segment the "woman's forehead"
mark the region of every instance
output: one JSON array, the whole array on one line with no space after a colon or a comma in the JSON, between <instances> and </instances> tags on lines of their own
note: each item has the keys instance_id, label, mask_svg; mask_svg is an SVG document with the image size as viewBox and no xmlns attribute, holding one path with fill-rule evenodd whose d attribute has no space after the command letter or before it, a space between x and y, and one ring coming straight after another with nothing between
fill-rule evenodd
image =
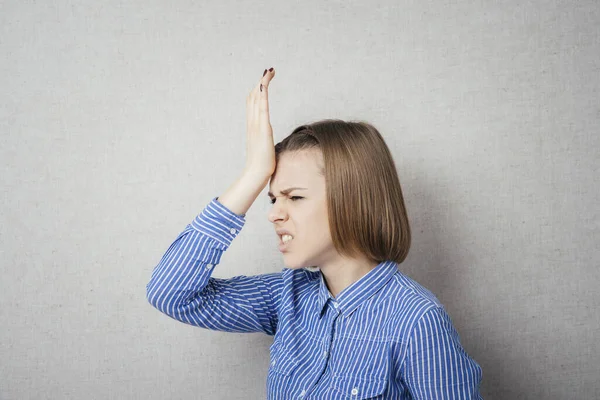
<instances>
[{"instance_id":1,"label":"woman's forehead","mask_svg":"<svg viewBox=\"0 0 600 400\"><path fill-rule=\"evenodd\" d=\"M298 168L290 166L283 166L277 169L270 182L270 188L276 191L271 190L273 193L282 191L291 187L299 187L309 189L313 189L322 186L324 183L324 179L322 175L320 175L317 168L310 168L305 165L303 168Z\"/></svg>"},{"instance_id":2,"label":"woman's forehead","mask_svg":"<svg viewBox=\"0 0 600 400\"><path fill-rule=\"evenodd\" d=\"M276 165L276 169L271 179L271 187L277 191L284 190L289 187L302 187L309 188L318 185L323 178L320 172L319 154L321 150L309 149L293 152L287 152L280 155Z\"/></svg>"},{"instance_id":3,"label":"woman's forehead","mask_svg":"<svg viewBox=\"0 0 600 400\"><path fill-rule=\"evenodd\" d=\"M287 175L291 174L308 175L319 170L322 163L322 157L319 150L305 150L293 152L287 152L280 155L276 165L276 173L281 171Z\"/></svg>"}]
</instances>

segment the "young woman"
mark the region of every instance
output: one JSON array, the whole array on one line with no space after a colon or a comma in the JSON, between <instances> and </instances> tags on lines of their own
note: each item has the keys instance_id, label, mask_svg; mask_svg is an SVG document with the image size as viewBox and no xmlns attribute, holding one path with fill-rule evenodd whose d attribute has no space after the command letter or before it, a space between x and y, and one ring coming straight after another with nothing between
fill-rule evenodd
<instances>
[{"instance_id":1,"label":"young woman","mask_svg":"<svg viewBox=\"0 0 600 400\"><path fill-rule=\"evenodd\" d=\"M239 179L220 197L215 197L172 243L154 270L147 286L147 299L154 307L176 320L203 328L228 332L262 332L275 337L271 347L267 386L267 399L480 399L481 368L464 350L450 318L437 298L428 290L400 272L398 266L407 256L411 240L410 229L396 168L388 148L378 131L369 123L326 120L299 127L275 147L269 118L268 87L276 72L271 67L247 97L247 163ZM221 279L209 276L244 224L246 212L269 181L272 207L268 217L277 235L285 266L281 272Z\"/></svg>"}]
</instances>

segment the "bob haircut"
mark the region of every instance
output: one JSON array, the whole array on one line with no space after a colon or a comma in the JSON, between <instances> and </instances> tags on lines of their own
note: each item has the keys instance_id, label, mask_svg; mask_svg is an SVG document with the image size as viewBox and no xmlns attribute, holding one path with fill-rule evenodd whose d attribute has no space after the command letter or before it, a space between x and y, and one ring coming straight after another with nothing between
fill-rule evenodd
<instances>
[{"instance_id":1,"label":"bob haircut","mask_svg":"<svg viewBox=\"0 0 600 400\"><path fill-rule=\"evenodd\" d=\"M315 149L321 150L324 165L319 165L320 175L325 176L326 188L326 196L329 224L333 245L338 253L347 257L365 256L372 262L380 263L386 260L392 260L399 264L407 257L411 242L411 232L400 184L394 161L384 140L374 125L361 121L345 121L337 119L326 119L297 127L294 131L275 146L276 163L284 153Z\"/></svg>"}]
</instances>

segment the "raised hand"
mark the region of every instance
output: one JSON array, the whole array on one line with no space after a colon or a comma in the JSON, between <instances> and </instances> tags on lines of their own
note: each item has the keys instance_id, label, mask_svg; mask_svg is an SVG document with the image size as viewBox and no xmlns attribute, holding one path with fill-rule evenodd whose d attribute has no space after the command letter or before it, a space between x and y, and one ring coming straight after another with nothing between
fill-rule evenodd
<instances>
[{"instance_id":1,"label":"raised hand","mask_svg":"<svg viewBox=\"0 0 600 400\"><path fill-rule=\"evenodd\" d=\"M246 170L259 176L264 175L266 179L273 174L276 166L274 146L273 133L270 121L268 97L268 91L269 85L275 74L274 67L264 71L262 78L248 95L246 100L247 116L247 153Z\"/></svg>"}]
</instances>

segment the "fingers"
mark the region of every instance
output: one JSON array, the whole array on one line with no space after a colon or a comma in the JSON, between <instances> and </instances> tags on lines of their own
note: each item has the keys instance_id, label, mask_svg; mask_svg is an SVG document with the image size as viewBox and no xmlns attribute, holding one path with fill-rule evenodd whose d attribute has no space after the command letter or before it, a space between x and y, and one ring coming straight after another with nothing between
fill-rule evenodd
<instances>
[{"instance_id":1,"label":"fingers","mask_svg":"<svg viewBox=\"0 0 600 400\"><path fill-rule=\"evenodd\" d=\"M275 74L275 70L273 68L272 71L268 71L263 77L264 81L266 77L266 80L262 87L262 91L260 92L259 109L259 116L261 124L265 124L264 127L267 124L270 124L269 117L268 89L269 83L273 78Z\"/></svg>"},{"instance_id":2,"label":"fingers","mask_svg":"<svg viewBox=\"0 0 600 400\"><path fill-rule=\"evenodd\" d=\"M247 97L247 106L248 116L251 116L255 120L261 119L261 122L269 122L268 114L269 110L268 103L268 89L270 82L275 75L275 68L271 68L266 70L257 84Z\"/></svg>"},{"instance_id":3,"label":"fingers","mask_svg":"<svg viewBox=\"0 0 600 400\"><path fill-rule=\"evenodd\" d=\"M268 89L269 84L275 75L275 71L274 68L270 68L264 73L262 79L261 77L262 89L261 91L259 86L259 91L264 92L266 87Z\"/></svg>"},{"instance_id":4,"label":"fingers","mask_svg":"<svg viewBox=\"0 0 600 400\"><path fill-rule=\"evenodd\" d=\"M268 88L269 83L275 75L275 71L272 67L272 72L268 68L256 85L251 91L247 97L247 100L255 101L265 89L265 87ZM262 90L260 89L262 84Z\"/></svg>"},{"instance_id":5,"label":"fingers","mask_svg":"<svg viewBox=\"0 0 600 400\"><path fill-rule=\"evenodd\" d=\"M264 71L267 71L263 73L263 75L257 84L253 91L255 94L259 94L263 92L266 86L268 89L268 86L270 82L275 75L275 71L274 68L271 68ZM262 86L262 91L261 88L261 84Z\"/></svg>"}]
</instances>

